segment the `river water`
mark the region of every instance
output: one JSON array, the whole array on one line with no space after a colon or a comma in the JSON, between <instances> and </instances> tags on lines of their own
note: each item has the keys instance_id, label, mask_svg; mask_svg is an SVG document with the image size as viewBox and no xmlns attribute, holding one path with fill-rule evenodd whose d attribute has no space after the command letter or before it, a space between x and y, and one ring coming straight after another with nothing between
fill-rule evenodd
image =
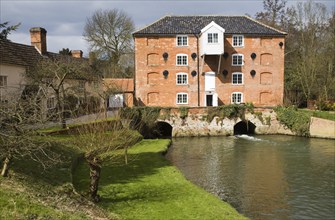
<instances>
[{"instance_id":1,"label":"river water","mask_svg":"<svg viewBox=\"0 0 335 220\"><path fill-rule=\"evenodd\" d=\"M166 157L182 171L186 178L229 203L241 213L254 220L291 219L305 219L326 220L335 219L335 140L331 140L275 135L265 135L253 136L241 135L243 136L219 137L206 137L174 138Z\"/></svg>"}]
</instances>

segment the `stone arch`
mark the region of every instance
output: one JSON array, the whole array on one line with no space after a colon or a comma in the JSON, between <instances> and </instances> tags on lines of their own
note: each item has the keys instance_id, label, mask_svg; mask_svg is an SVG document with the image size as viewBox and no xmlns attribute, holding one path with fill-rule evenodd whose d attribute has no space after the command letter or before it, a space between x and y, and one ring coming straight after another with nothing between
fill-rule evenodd
<instances>
[{"instance_id":1,"label":"stone arch","mask_svg":"<svg viewBox=\"0 0 335 220\"><path fill-rule=\"evenodd\" d=\"M172 136L172 132L173 128L168 122L162 121L158 121L157 123L156 121L156 124L155 128L156 126L157 136L160 137L167 138L171 138Z\"/></svg>"},{"instance_id":2,"label":"stone arch","mask_svg":"<svg viewBox=\"0 0 335 220\"><path fill-rule=\"evenodd\" d=\"M256 128L255 124L254 124L251 122L247 120L243 120L239 122L234 125L234 135L247 134L254 134L255 132L255 128Z\"/></svg>"}]
</instances>

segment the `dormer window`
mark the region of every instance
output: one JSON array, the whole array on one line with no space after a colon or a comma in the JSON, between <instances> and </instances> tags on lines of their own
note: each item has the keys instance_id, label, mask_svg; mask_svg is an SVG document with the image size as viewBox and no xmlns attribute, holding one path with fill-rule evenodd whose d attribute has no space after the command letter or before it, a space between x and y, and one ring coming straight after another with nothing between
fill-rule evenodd
<instances>
[{"instance_id":1,"label":"dormer window","mask_svg":"<svg viewBox=\"0 0 335 220\"><path fill-rule=\"evenodd\" d=\"M242 35L233 35L232 40L233 47L243 47L244 45L244 36Z\"/></svg>"},{"instance_id":2,"label":"dormer window","mask_svg":"<svg viewBox=\"0 0 335 220\"><path fill-rule=\"evenodd\" d=\"M208 33L208 43L218 43L218 33Z\"/></svg>"},{"instance_id":3,"label":"dormer window","mask_svg":"<svg viewBox=\"0 0 335 220\"><path fill-rule=\"evenodd\" d=\"M188 46L188 37L185 35L178 35L176 40L177 42L177 46Z\"/></svg>"}]
</instances>

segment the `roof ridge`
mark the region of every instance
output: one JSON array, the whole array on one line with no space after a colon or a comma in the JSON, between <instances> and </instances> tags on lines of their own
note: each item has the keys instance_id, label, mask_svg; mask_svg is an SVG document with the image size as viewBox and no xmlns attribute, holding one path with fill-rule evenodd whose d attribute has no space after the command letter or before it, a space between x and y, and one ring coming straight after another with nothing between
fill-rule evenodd
<instances>
[{"instance_id":1,"label":"roof ridge","mask_svg":"<svg viewBox=\"0 0 335 220\"><path fill-rule=\"evenodd\" d=\"M270 26L263 23L257 20L246 15L242 16L244 17L263 26L269 28L282 34L288 35L287 34L287 32L282 31Z\"/></svg>"}]
</instances>

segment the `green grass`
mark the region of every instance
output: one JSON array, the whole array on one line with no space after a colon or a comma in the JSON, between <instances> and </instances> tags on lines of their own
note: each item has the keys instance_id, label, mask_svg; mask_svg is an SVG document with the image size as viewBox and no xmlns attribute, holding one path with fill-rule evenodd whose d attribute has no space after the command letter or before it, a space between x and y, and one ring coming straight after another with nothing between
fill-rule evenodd
<instances>
[{"instance_id":1,"label":"green grass","mask_svg":"<svg viewBox=\"0 0 335 220\"><path fill-rule=\"evenodd\" d=\"M311 117L323 118L324 119L335 121L335 112L323 111L315 110L303 109L299 109L299 111L306 113Z\"/></svg>"},{"instance_id":2,"label":"green grass","mask_svg":"<svg viewBox=\"0 0 335 220\"><path fill-rule=\"evenodd\" d=\"M170 140L143 140L129 150L129 157L131 161L128 165L122 163L122 158L115 159L103 165L99 190L102 199L99 205L110 212L118 214L123 219L153 219L158 220L183 219L247 219L239 213L228 204L223 202L218 198L210 194L186 180L179 170L170 164L161 154L167 150ZM74 178L74 184L77 189L85 195L87 192L89 181L83 177L88 175L88 168L86 163L82 163L76 170Z\"/></svg>"},{"instance_id":3,"label":"green grass","mask_svg":"<svg viewBox=\"0 0 335 220\"><path fill-rule=\"evenodd\" d=\"M45 141L58 140L50 146L48 150L60 155L59 162L52 165L46 169L39 163L33 160L29 157L25 157L20 159L14 159L10 168L9 177L4 178L0 177L0 219L79 219L90 219L87 214L94 211L99 212L100 217L105 215L98 207L88 207L88 202L80 196L73 193L71 173L71 164L73 159L77 157L79 151L69 145L61 144L70 138L68 137L48 137L43 140ZM44 139L41 137L37 137L39 141ZM48 160L48 158L43 159Z\"/></svg>"}]
</instances>

